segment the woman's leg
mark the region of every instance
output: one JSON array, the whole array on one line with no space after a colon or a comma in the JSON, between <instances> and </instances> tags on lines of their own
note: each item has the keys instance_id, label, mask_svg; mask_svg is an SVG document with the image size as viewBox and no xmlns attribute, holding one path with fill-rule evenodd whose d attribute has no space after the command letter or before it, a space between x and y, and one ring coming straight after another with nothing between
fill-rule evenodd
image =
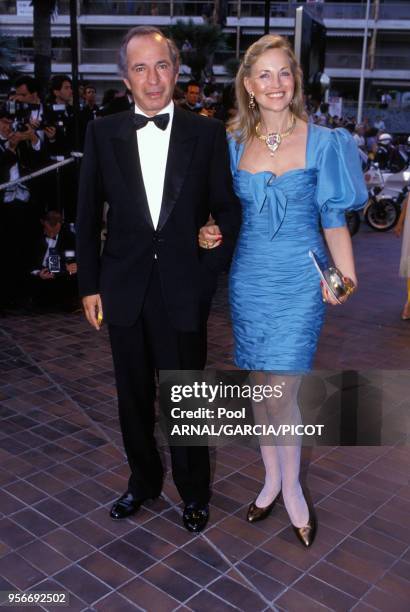
<instances>
[{"instance_id":1,"label":"woman's leg","mask_svg":"<svg viewBox=\"0 0 410 612\"><path fill-rule=\"evenodd\" d=\"M402 314L402 319L406 319L410 318L410 278L408 278L407 281L407 301L405 305L404 306Z\"/></svg>"},{"instance_id":2,"label":"woman's leg","mask_svg":"<svg viewBox=\"0 0 410 612\"><path fill-rule=\"evenodd\" d=\"M265 468L265 479L264 486L255 501L255 505L259 508L263 508L269 505L277 496L281 489L281 471L278 452L276 446L266 446L262 445L260 448L263 461Z\"/></svg>"},{"instance_id":3,"label":"woman's leg","mask_svg":"<svg viewBox=\"0 0 410 612\"><path fill-rule=\"evenodd\" d=\"M297 527L304 527L309 521L309 510L299 481L301 452L301 437L290 436L286 438L280 437L268 439L264 438L261 450L266 472L265 484L255 503L259 507L263 507L269 504L274 499L282 484L282 493L285 506L292 524ZM300 376L279 375L267 372L252 373L251 380L253 384L261 384L268 385L271 389L280 386L282 390L282 396L278 398L272 397L264 399L263 403L253 404L255 422L263 424L272 424L276 429L281 425L297 425L301 423L301 417L297 398L301 380Z\"/></svg>"}]
</instances>

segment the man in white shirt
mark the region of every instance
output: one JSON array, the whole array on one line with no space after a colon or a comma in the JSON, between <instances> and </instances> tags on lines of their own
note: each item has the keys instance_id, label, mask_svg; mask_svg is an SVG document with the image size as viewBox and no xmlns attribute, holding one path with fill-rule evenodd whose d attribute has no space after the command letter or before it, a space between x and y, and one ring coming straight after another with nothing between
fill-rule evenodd
<instances>
[{"instance_id":1,"label":"man in white shirt","mask_svg":"<svg viewBox=\"0 0 410 612\"><path fill-rule=\"evenodd\" d=\"M357 125L353 134L353 139L355 140L357 147L363 151L366 151L365 129L363 125Z\"/></svg>"},{"instance_id":2,"label":"man in white shirt","mask_svg":"<svg viewBox=\"0 0 410 612\"><path fill-rule=\"evenodd\" d=\"M377 116L375 122L374 121L374 126L377 130L382 131L386 130L385 123L381 117L379 116Z\"/></svg>"},{"instance_id":3,"label":"man in white shirt","mask_svg":"<svg viewBox=\"0 0 410 612\"><path fill-rule=\"evenodd\" d=\"M77 244L79 288L88 322L98 331L103 317L108 324L116 378L121 429L131 474L127 490L112 506L110 516L117 520L135 513L147 498L157 497L162 490L163 469L154 436L155 372L159 370L202 370L206 361L206 324L218 272L228 265L240 224L240 208L232 187L225 130L222 123L174 107L172 96L179 70L179 56L175 45L156 28L140 26L127 33L120 50L120 67L126 85L132 92L135 104L131 110L89 123L81 171L77 227ZM183 523L189 531L200 532L205 526L209 517L210 473L208 447L170 446L174 483L184 503ZM225 235L223 245L209 251L198 249L198 230L207 222L211 213ZM108 201L107 239L100 259L100 229L104 201Z\"/></svg>"}]
</instances>

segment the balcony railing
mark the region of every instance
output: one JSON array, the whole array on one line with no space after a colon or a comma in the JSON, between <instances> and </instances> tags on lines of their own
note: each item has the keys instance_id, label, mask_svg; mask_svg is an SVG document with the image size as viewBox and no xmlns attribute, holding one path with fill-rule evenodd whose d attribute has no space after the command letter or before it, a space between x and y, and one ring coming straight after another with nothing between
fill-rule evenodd
<instances>
[{"instance_id":1,"label":"balcony railing","mask_svg":"<svg viewBox=\"0 0 410 612\"><path fill-rule=\"evenodd\" d=\"M325 64L327 68L336 68L357 69L361 69L361 61L362 57L360 53L339 53L329 52L331 53L326 53ZM391 55L375 55L374 68L376 70L410 70L410 55L405 56ZM370 69L369 59L368 57L367 60L366 68Z\"/></svg>"},{"instance_id":2,"label":"balcony railing","mask_svg":"<svg viewBox=\"0 0 410 612\"><path fill-rule=\"evenodd\" d=\"M133 0L79 0L79 15L162 16L173 17L184 16L189 17L202 16L206 18L211 16L214 9L214 2L199 2L195 0L160 0L149 2L137 2ZM341 20L364 19L366 11L366 1L347 3L326 2L310 6L310 10L324 19L337 19ZM394 3L387 2L380 4L379 13L379 19L390 20L410 19L410 2ZM271 18L293 18L297 6L306 5L303 0L289 2L271 2ZM240 2L240 13L242 18L253 17L264 18L265 4L263 0L249 0ZM0 0L0 15L18 15L19 13L16 0ZM229 0L227 7L227 14L231 17L238 17L239 0ZM61 15L69 15L69 0L57 0L57 12ZM373 18L374 3L372 4L369 18Z\"/></svg>"},{"instance_id":3,"label":"balcony railing","mask_svg":"<svg viewBox=\"0 0 410 612\"><path fill-rule=\"evenodd\" d=\"M71 63L71 49L62 47L52 49L51 56L52 62L61 63ZM17 52L16 58L14 60L16 64L33 63L34 61L34 49L30 47L20 47Z\"/></svg>"},{"instance_id":4,"label":"balcony railing","mask_svg":"<svg viewBox=\"0 0 410 612\"><path fill-rule=\"evenodd\" d=\"M376 55L374 69L391 70L406 70L410 71L410 56L400 56L380 55Z\"/></svg>"},{"instance_id":5,"label":"balcony railing","mask_svg":"<svg viewBox=\"0 0 410 612\"><path fill-rule=\"evenodd\" d=\"M115 64L118 59L118 47L116 48L105 49L97 48L83 48L81 52L81 62L87 64ZM224 64L225 61L231 57L234 57L234 51L228 50L224 51L219 51L214 54L214 64L217 65Z\"/></svg>"},{"instance_id":6,"label":"balcony railing","mask_svg":"<svg viewBox=\"0 0 410 612\"><path fill-rule=\"evenodd\" d=\"M112 1L104 0L95 0L88 2L83 0L80 4L80 12L85 15L125 15L134 16L138 15L143 16L204 16L211 15L214 7L214 3L199 2L195 0L181 1L160 0L151 2L138 2L127 0Z\"/></svg>"},{"instance_id":7,"label":"balcony railing","mask_svg":"<svg viewBox=\"0 0 410 612\"><path fill-rule=\"evenodd\" d=\"M356 69L361 67L361 54L357 53L339 53L327 52L325 58L325 64L326 68L339 68Z\"/></svg>"},{"instance_id":8,"label":"balcony railing","mask_svg":"<svg viewBox=\"0 0 410 612\"><path fill-rule=\"evenodd\" d=\"M82 63L89 64L115 64L118 59L118 47L114 49L88 48L83 48L81 52L81 59Z\"/></svg>"},{"instance_id":9,"label":"balcony railing","mask_svg":"<svg viewBox=\"0 0 410 612\"><path fill-rule=\"evenodd\" d=\"M83 48L81 52L81 62L87 64L116 64L118 57L118 47L116 48ZM342 53L328 52L326 55L325 64L327 68L361 69L361 53ZM391 55L375 55L374 70L406 70L410 71L410 55L405 56ZM52 49L52 61L58 63L71 63L71 49L62 47ZM33 48L20 47L15 60L16 63L32 63L34 60L34 52ZM219 65L223 64L230 58L234 57L234 51L230 50L215 52L214 59L214 64ZM366 67L369 68L369 59Z\"/></svg>"}]
</instances>

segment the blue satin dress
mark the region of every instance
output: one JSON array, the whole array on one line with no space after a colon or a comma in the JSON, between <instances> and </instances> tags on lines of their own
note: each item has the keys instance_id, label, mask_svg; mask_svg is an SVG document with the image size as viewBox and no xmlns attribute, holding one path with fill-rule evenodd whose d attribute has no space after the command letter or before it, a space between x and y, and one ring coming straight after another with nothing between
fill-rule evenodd
<instances>
[{"instance_id":1,"label":"blue satin dress","mask_svg":"<svg viewBox=\"0 0 410 612\"><path fill-rule=\"evenodd\" d=\"M231 312L235 344L234 361L240 369L268 371L293 374L307 372L311 368L324 318L325 306L322 300L319 275L308 252L313 250L323 265L327 265L326 249L319 227L332 228L345 225L345 210L362 208L367 198L367 192L363 178L356 144L350 134L342 128L333 130L309 124L306 151L306 168L292 170L277 176L267 170L253 174L238 168L244 147L228 135L234 189L242 204L242 224L231 268L229 285Z\"/></svg>"}]
</instances>

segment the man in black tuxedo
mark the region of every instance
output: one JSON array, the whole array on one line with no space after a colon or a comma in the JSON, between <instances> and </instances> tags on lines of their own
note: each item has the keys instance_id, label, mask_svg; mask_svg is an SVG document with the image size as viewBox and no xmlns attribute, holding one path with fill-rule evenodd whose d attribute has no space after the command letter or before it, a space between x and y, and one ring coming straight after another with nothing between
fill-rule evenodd
<instances>
[{"instance_id":1,"label":"man in black tuxedo","mask_svg":"<svg viewBox=\"0 0 410 612\"><path fill-rule=\"evenodd\" d=\"M78 308L77 267L75 260L75 236L63 222L62 214L54 209L43 214L37 230L34 234L31 247L30 276L30 290L33 306L51 306L60 305L69 311Z\"/></svg>"},{"instance_id":2,"label":"man in black tuxedo","mask_svg":"<svg viewBox=\"0 0 410 612\"><path fill-rule=\"evenodd\" d=\"M5 309L25 308L27 300L27 272L30 253L30 242L35 224L37 203L35 195L36 189L36 179L21 183L13 182L39 168L45 160L44 151L39 136L28 122L23 128L16 126L15 115L10 115L8 107L0 105L0 183L13 183L6 189L0 191L0 259L3 263L2 284L0 292L0 310Z\"/></svg>"},{"instance_id":3,"label":"man in black tuxedo","mask_svg":"<svg viewBox=\"0 0 410 612\"><path fill-rule=\"evenodd\" d=\"M126 86L132 91L135 104L131 110L91 122L88 126L81 172L77 226L77 247L79 286L87 319L98 330L102 314L108 324L118 393L120 423L131 474L127 491L113 504L111 518L121 519L137 511L143 500L160 495L164 471L154 440L155 371L162 369L203 369L206 361L206 322L218 272L228 264L239 227L239 206L232 188L224 124L176 108L171 99L178 74L178 50L157 28L139 26L127 33L120 51L120 65ZM185 504L183 522L189 531L201 531L207 523L210 480L209 455L207 447L171 447L173 479ZM198 231L208 220L210 213L221 228L224 238L223 244L214 249L204 250L198 247ZM107 238L103 253L100 259L100 228L104 200L108 201Z\"/></svg>"}]
</instances>

